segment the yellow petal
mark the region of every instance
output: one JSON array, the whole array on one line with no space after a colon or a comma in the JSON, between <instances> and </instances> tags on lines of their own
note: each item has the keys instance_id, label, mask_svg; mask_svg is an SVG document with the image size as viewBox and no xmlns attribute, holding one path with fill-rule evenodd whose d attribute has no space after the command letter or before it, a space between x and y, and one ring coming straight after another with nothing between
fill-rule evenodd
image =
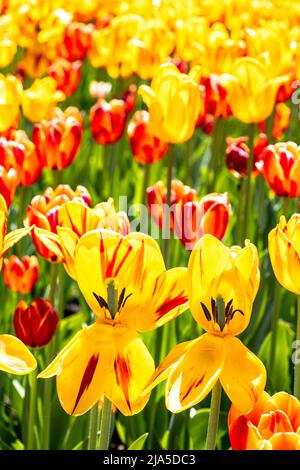
<instances>
[{"instance_id":1,"label":"yellow petal","mask_svg":"<svg viewBox=\"0 0 300 470\"><path fill-rule=\"evenodd\" d=\"M76 201L72 201L62 205L58 213L58 222L59 226L65 227L71 230L79 237L80 237L87 232L95 229L98 227L99 219L93 212L90 208Z\"/></svg>"},{"instance_id":2,"label":"yellow petal","mask_svg":"<svg viewBox=\"0 0 300 470\"><path fill-rule=\"evenodd\" d=\"M33 227L29 227L27 228L23 228L12 231L7 234L4 238L3 244L1 252L1 256L2 256L13 246L21 239L25 236L30 233Z\"/></svg>"},{"instance_id":3,"label":"yellow petal","mask_svg":"<svg viewBox=\"0 0 300 470\"><path fill-rule=\"evenodd\" d=\"M120 411L126 416L135 414L142 410L148 401L150 393L141 395L146 384L153 373L155 368L153 359L145 345L136 332L121 327L115 329L115 343L116 353L114 365L114 379L111 387L105 388L105 394Z\"/></svg>"},{"instance_id":4,"label":"yellow petal","mask_svg":"<svg viewBox=\"0 0 300 470\"><path fill-rule=\"evenodd\" d=\"M85 330L68 349L63 356L57 372L57 391L60 402L65 411L71 415L81 415L88 411L92 406L98 402L104 393L106 384L112 380L113 368L115 354L113 336L113 329L111 325L96 323Z\"/></svg>"},{"instance_id":5,"label":"yellow petal","mask_svg":"<svg viewBox=\"0 0 300 470\"><path fill-rule=\"evenodd\" d=\"M4 239L6 233L7 225L7 206L5 200L1 194L0 196L0 252L2 252L2 248Z\"/></svg>"},{"instance_id":6,"label":"yellow petal","mask_svg":"<svg viewBox=\"0 0 300 470\"><path fill-rule=\"evenodd\" d=\"M95 313L100 316L107 316L107 310L99 306L96 296L101 297L107 302L107 280L114 279L120 297L123 292L123 306L119 309L124 317L126 311L131 312L139 308L140 314L144 314L143 310L149 303L149 298L144 295L148 284L152 285L152 280L165 270L163 259L158 245L152 238L140 233L133 233L123 237L115 232L100 229L88 233L79 240L75 255L75 269L77 282L87 302Z\"/></svg>"},{"instance_id":7,"label":"yellow petal","mask_svg":"<svg viewBox=\"0 0 300 470\"><path fill-rule=\"evenodd\" d=\"M0 335L0 370L10 373L18 375L22 375L27 374L34 370L37 365L36 361L34 357L25 345L17 338L13 336L4 334L5 335Z\"/></svg>"},{"instance_id":8,"label":"yellow petal","mask_svg":"<svg viewBox=\"0 0 300 470\"><path fill-rule=\"evenodd\" d=\"M238 338L232 337L224 337L225 355L225 360L223 369L220 376L220 380L224 389L232 403L244 414L248 413L253 409L256 402L264 390L266 382L266 371L262 362L248 349L243 344Z\"/></svg>"},{"instance_id":9,"label":"yellow petal","mask_svg":"<svg viewBox=\"0 0 300 470\"><path fill-rule=\"evenodd\" d=\"M63 258L64 265L67 272L71 278L76 279L76 275L75 271L74 262L76 247L79 239L76 233L70 229L65 227L57 227L57 235L59 242Z\"/></svg>"},{"instance_id":10,"label":"yellow petal","mask_svg":"<svg viewBox=\"0 0 300 470\"><path fill-rule=\"evenodd\" d=\"M172 369L167 381L166 390L166 405L169 410L174 413L180 412L202 401L211 390L218 379L222 370L224 362L224 346L222 338L208 334L203 334L187 352L179 363Z\"/></svg>"},{"instance_id":11,"label":"yellow petal","mask_svg":"<svg viewBox=\"0 0 300 470\"><path fill-rule=\"evenodd\" d=\"M58 262L59 261L63 260L63 253L60 245L60 241L57 235L58 234L52 233L52 232L45 229L42 229L35 226L33 230L34 230L34 234L37 239L45 246L47 250L49 250L54 253L57 258Z\"/></svg>"}]
</instances>

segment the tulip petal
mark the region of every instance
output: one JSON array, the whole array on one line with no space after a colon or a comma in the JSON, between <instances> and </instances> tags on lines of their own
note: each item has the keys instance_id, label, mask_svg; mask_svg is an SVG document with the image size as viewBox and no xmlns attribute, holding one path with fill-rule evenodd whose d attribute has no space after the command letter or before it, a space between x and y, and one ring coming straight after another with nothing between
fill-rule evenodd
<instances>
[{"instance_id":1,"label":"tulip petal","mask_svg":"<svg viewBox=\"0 0 300 470\"><path fill-rule=\"evenodd\" d=\"M225 355L225 360L223 369L220 376L220 380L224 389L232 403L244 414L249 413L254 407L255 403L260 395L264 390L266 382L266 371L262 362L249 350L243 344L238 338L232 337L224 337Z\"/></svg>"},{"instance_id":2,"label":"tulip petal","mask_svg":"<svg viewBox=\"0 0 300 470\"><path fill-rule=\"evenodd\" d=\"M33 231L35 236L38 240L46 249L51 251L55 256L58 261L63 260L64 256L60 245L60 241L57 235L58 234L53 233L50 231L41 228L35 227L34 227Z\"/></svg>"},{"instance_id":3,"label":"tulip petal","mask_svg":"<svg viewBox=\"0 0 300 470\"><path fill-rule=\"evenodd\" d=\"M289 432L291 433L278 433L272 436L269 440L270 443L272 447L272 450L300 450L300 435L295 433Z\"/></svg>"},{"instance_id":4,"label":"tulip petal","mask_svg":"<svg viewBox=\"0 0 300 470\"><path fill-rule=\"evenodd\" d=\"M4 256L7 251L12 247L21 239L32 231L33 227L29 227L27 228L23 228L12 231L5 235L1 252L1 256Z\"/></svg>"},{"instance_id":5,"label":"tulip petal","mask_svg":"<svg viewBox=\"0 0 300 470\"><path fill-rule=\"evenodd\" d=\"M90 208L76 201L72 201L63 205L60 209L58 213L58 222L60 226L68 228L72 231L79 237L80 237L87 232L98 228L99 220L100 218L96 216Z\"/></svg>"},{"instance_id":6,"label":"tulip petal","mask_svg":"<svg viewBox=\"0 0 300 470\"><path fill-rule=\"evenodd\" d=\"M283 411L288 417L294 431L297 431L300 426L300 404L299 400L295 397L285 392L279 392L272 396L273 401L275 402L276 408Z\"/></svg>"},{"instance_id":7,"label":"tulip petal","mask_svg":"<svg viewBox=\"0 0 300 470\"><path fill-rule=\"evenodd\" d=\"M76 247L79 239L76 233L70 229L65 227L57 227L57 234L62 254L63 260L64 265L67 272L71 278L76 279L76 275L74 266L74 262Z\"/></svg>"},{"instance_id":8,"label":"tulip petal","mask_svg":"<svg viewBox=\"0 0 300 470\"><path fill-rule=\"evenodd\" d=\"M81 415L88 411L101 397L104 393L107 382L111 382L113 375L113 366L115 354L113 336L113 328L109 325L96 323L85 329L81 335L73 343L63 356L57 372L57 391L60 402L65 411L71 415Z\"/></svg>"},{"instance_id":9,"label":"tulip petal","mask_svg":"<svg viewBox=\"0 0 300 470\"><path fill-rule=\"evenodd\" d=\"M232 450L260 450L262 445L262 438L257 429L249 420L243 415L241 415L229 425L229 433Z\"/></svg>"},{"instance_id":10,"label":"tulip petal","mask_svg":"<svg viewBox=\"0 0 300 470\"><path fill-rule=\"evenodd\" d=\"M22 375L27 374L34 370L37 366L36 361L34 357L25 345L17 338L13 336L4 334L6 335L0 335L0 370L10 373L18 375Z\"/></svg>"},{"instance_id":11,"label":"tulip petal","mask_svg":"<svg viewBox=\"0 0 300 470\"><path fill-rule=\"evenodd\" d=\"M120 411L126 416L135 414L142 410L148 401L150 394L142 394L146 384L153 373L155 368L153 359L145 345L135 332L121 328L116 330L115 337L116 355L114 365L114 380L111 388L106 388L105 394Z\"/></svg>"},{"instance_id":12,"label":"tulip petal","mask_svg":"<svg viewBox=\"0 0 300 470\"><path fill-rule=\"evenodd\" d=\"M166 405L169 410L174 413L180 412L198 403L205 398L211 390L221 374L224 362L224 347L222 338L204 333L187 352L179 363L172 369L167 381L166 390Z\"/></svg>"}]
</instances>

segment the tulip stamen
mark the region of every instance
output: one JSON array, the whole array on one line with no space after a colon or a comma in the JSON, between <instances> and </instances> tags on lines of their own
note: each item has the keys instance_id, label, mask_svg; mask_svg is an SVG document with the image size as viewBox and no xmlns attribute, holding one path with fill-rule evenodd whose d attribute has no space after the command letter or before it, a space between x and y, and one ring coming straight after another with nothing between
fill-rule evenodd
<instances>
[{"instance_id":1,"label":"tulip stamen","mask_svg":"<svg viewBox=\"0 0 300 470\"><path fill-rule=\"evenodd\" d=\"M118 299L118 304L117 311L120 312L122 308L124 308L125 305L127 301L133 294L133 293L128 294L125 298L125 294L126 290L127 289L123 288L120 295ZM93 294L94 296L101 308L103 308L108 311L109 311L109 307L107 301L101 296L93 292Z\"/></svg>"},{"instance_id":2,"label":"tulip stamen","mask_svg":"<svg viewBox=\"0 0 300 470\"><path fill-rule=\"evenodd\" d=\"M222 298L218 298L216 302L212 297L211 300L211 313L206 305L202 302L200 302L202 308L205 316L208 321L213 321L219 325L222 332L225 325L229 323L233 318L236 313L239 313L244 316L244 312L239 309L233 309L233 298L228 302L224 309L224 302Z\"/></svg>"},{"instance_id":3,"label":"tulip stamen","mask_svg":"<svg viewBox=\"0 0 300 470\"><path fill-rule=\"evenodd\" d=\"M104 309L109 310L108 304L107 303L103 297L99 295L97 295L94 291L93 294L94 296L101 308L106 308Z\"/></svg>"}]
</instances>

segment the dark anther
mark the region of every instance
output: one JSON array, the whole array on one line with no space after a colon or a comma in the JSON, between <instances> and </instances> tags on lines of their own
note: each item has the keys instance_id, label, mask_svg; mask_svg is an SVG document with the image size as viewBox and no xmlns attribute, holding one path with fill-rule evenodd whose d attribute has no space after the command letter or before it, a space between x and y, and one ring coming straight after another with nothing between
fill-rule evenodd
<instances>
[{"instance_id":1,"label":"dark anther","mask_svg":"<svg viewBox=\"0 0 300 470\"><path fill-rule=\"evenodd\" d=\"M127 295L122 304L122 309L124 307L129 297L130 297L134 294L131 293Z\"/></svg>"},{"instance_id":2,"label":"dark anther","mask_svg":"<svg viewBox=\"0 0 300 470\"><path fill-rule=\"evenodd\" d=\"M122 306L125 294L125 288L123 288L120 295L118 302L118 310L119 312Z\"/></svg>"},{"instance_id":3,"label":"dark anther","mask_svg":"<svg viewBox=\"0 0 300 470\"><path fill-rule=\"evenodd\" d=\"M208 309L204 303L200 302L204 313L207 320L210 321L211 321L212 317L211 319L211 315Z\"/></svg>"},{"instance_id":4,"label":"dark anther","mask_svg":"<svg viewBox=\"0 0 300 470\"><path fill-rule=\"evenodd\" d=\"M211 304L212 314L215 322L216 320L217 322L218 310L215 300L212 297L211 299Z\"/></svg>"},{"instance_id":5,"label":"dark anther","mask_svg":"<svg viewBox=\"0 0 300 470\"><path fill-rule=\"evenodd\" d=\"M105 308L105 309L109 310L108 304L107 303L104 298L98 295L94 292L93 293L94 296L101 308Z\"/></svg>"},{"instance_id":6,"label":"dark anther","mask_svg":"<svg viewBox=\"0 0 300 470\"><path fill-rule=\"evenodd\" d=\"M240 314L244 316L244 313L239 309L237 309L233 310L233 299L231 299L227 304L225 310L225 315L226 323L229 323L233 318L235 314L235 313L239 312Z\"/></svg>"}]
</instances>

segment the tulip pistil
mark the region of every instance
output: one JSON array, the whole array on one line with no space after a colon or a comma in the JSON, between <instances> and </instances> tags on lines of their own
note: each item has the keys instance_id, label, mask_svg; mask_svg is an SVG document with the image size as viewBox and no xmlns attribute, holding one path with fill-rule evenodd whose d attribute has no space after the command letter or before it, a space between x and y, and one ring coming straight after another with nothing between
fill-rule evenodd
<instances>
[{"instance_id":1,"label":"tulip pistil","mask_svg":"<svg viewBox=\"0 0 300 470\"><path fill-rule=\"evenodd\" d=\"M111 310L109 307L108 303L103 297L99 295L94 292L93 293L94 296L101 308L103 308L109 312L113 319L116 313L121 311L121 310L125 305L127 301L133 294L131 293L125 296L126 292L126 288L123 288L119 297L118 298L118 293L116 289L114 287L113 283L108 286L110 287L113 286L114 294L116 298L116 300L115 304L117 307L115 312L111 312Z\"/></svg>"},{"instance_id":2,"label":"tulip pistil","mask_svg":"<svg viewBox=\"0 0 300 470\"><path fill-rule=\"evenodd\" d=\"M233 309L233 298L225 305L224 300L220 297L218 297L217 300L211 298L211 312L203 302L200 302L202 308L205 316L208 321L213 321L219 325L221 331L223 331L225 325L229 323L234 317L235 313L239 313L244 316L243 310L237 309Z\"/></svg>"}]
</instances>

